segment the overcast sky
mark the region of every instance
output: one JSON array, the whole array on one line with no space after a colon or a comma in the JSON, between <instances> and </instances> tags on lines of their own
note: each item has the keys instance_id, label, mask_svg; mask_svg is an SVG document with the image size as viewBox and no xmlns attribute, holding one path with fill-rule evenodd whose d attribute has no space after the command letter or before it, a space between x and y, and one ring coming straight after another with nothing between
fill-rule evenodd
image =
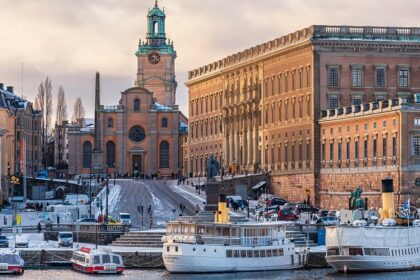
<instances>
[{"instance_id":1,"label":"overcast sky","mask_svg":"<svg viewBox=\"0 0 420 280\"><path fill-rule=\"evenodd\" d=\"M137 48L139 38L144 39L146 31L146 15L149 7L155 5L153 0L0 0L0 82L15 87L15 92L26 97L33 102L39 83L48 75L52 80L54 95L54 108L56 104L56 95L59 85L63 86L66 92L69 117L72 116L74 100L81 95L88 117L93 116L94 92L94 75L97 70L101 72L102 104L118 104L121 92L133 85L136 72L136 58L134 54ZM188 71L236 52L314 24L349 25L376 25L413 27L420 26L420 0L355 0L349 1L329 0L162 0L158 4L165 7L167 37L173 40L178 56L176 63L176 73L179 86L177 92L177 103L181 105L181 109L187 114L187 89L184 84L186 80ZM23 65L23 85L22 81L22 63Z\"/></svg>"}]
</instances>

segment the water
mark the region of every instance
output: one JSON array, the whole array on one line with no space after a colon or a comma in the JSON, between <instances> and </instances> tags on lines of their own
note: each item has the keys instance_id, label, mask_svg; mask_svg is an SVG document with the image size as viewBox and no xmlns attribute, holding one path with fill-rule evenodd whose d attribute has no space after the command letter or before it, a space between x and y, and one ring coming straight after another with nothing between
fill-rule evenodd
<instances>
[{"instance_id":1,"label":"water","mask_svg":"<svg viewBox=\"0 0 420 280\"><path fill-rule=\"evenodd\" d=\"M209 274L170 274L165 270L161 269L151 270L138 270L130 269L125 271L123 275L97 275L93 276L75 272L69 269L28 270L25 271L24 275L16 278L16 276L0 276L0 279L6 279L13 278L21 280L26 279L30 280L43 279L53 280L57 279L62 280L82 280L87 279L92 280L93 278L126 280L127 279L156 280L160 279L169 280L211 280L215 279L222 280L267 280L290 279L314 279L319 280L324 279L329 280L340 279L351 280L349 279L388 280L396 279L401 280L406 280L420 279L420 271L395 272L389 273L347 274L340 274L336 273L331 269L327 268L325 269L308 269L285 271L263 272L241 273Z\"/></svg>"}]
</instances>

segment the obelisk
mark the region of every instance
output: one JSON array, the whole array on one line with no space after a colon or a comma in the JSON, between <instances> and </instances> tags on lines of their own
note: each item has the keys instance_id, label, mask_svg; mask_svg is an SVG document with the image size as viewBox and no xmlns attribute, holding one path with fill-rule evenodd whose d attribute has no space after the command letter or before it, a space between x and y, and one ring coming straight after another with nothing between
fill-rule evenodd
<instances>
[{"instance_id":1,"label":"obelisk","mask_svg":"<svg viewBox=\"0 0 420 280\"><path fill-rule=\"evenodd\" d=\"M100 75L97 71L95 82L95 113L94 134L94 138L93 161L93 167L94 173L99 174L104 174L103 159L103 154L101 142L101 136L100 105Z\"/></svg>"}]
</instances>

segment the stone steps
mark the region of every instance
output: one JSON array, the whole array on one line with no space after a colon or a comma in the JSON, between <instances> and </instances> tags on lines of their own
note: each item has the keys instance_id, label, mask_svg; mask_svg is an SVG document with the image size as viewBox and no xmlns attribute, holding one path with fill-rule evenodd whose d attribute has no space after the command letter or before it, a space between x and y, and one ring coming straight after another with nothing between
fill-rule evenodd
<instances>
[{"instance_id":1,"label":"stone steps","mask_svg":"<svg viewBox=\"0 0 420 280\"><path fill-rule=\"evenodd\" d=\"M142 232L129 232L122 235L113 242L111 246L137 247L162 248L162 243L161 238L166 233L162 232L150 232L144 231Z\"/></svg>"}]
</instances>

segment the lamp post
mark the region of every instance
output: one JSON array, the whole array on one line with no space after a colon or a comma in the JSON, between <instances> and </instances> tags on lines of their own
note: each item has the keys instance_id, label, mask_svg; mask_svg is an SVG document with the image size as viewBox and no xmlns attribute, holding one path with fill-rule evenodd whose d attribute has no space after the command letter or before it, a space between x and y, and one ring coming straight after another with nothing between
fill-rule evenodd
<instances>
[{"instance_id":1,"label":"lamp post","mask_svg":"<svg viewBox=\"0 0 420 280\"><path fill-rule=\"evenodd\" d=\"M246 197L248 198L247 201L248 205L247 206L247 217L249 220L250 216L250 211L249 206L250 208L249 200L250 202L250 196Z\"/></svg>"},{"instance_id":2,"label":"lamp post","mask_svg":"<svg viewBox=\"0 0 420 280\"><path fill-rule=\"evenodd\" d=\"M90 200L89 209L89 218L92 218L92 194L91 183L92 171L90 168L89 181L89 202Z\"/></svg>"},{"instance_id":3,"label":"lamp post","mask_svg":"<svg viewBox=\"0 0 420 280\"><path fill-rule=\"evenodd\" d=\"M109 207L109 203L108 199L109 193L109 180L108 171L108 167L106 164L106 177L107 175L106 182L106 207L105 214L106 212L105 218L105 220L104 218L106 224L108 223Z\"/></svg>"}]
</instances>

